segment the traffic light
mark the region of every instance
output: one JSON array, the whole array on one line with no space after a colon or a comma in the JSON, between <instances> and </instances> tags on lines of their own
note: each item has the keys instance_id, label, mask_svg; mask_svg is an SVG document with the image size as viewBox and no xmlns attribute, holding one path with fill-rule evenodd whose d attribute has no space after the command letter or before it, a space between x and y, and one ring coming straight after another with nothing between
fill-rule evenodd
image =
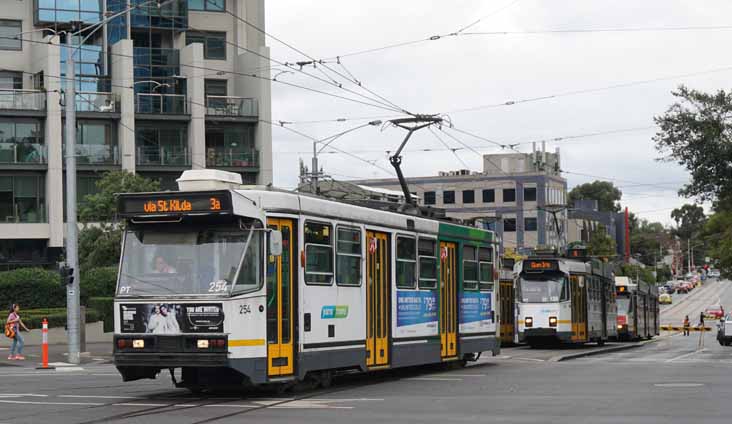
<instances>
[{"instance_id":1,"label":"traffic light","mask_svg":"<svg viewBox=\"0 0 732 424\"><path fill-rule=\"evenodd\" d=\"M67 266L62 266L59 271L61 276L61 280L62 284L69 285L73 284L74 278L74 269Z\"/></svg>"}]
</instances>

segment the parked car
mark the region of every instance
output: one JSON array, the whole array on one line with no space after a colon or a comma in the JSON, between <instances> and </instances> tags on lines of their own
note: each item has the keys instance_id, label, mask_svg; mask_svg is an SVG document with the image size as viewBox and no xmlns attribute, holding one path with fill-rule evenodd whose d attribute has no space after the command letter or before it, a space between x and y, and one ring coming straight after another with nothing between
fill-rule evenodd
<instances>
[{"instance_id":1,"label":"parked car","mask_svg":"<svg viewBox=\"0 0 732 424\"><path fill-rule=\"evenodd\" d=\"M689 292L689 283L685 282L681 282L677 285L676 290L676 292L679 293L684 293L684 294Z\"/></svg>"},{"instance_id":2,"label":"parked car","mask_svg":"<svg viewBox=\"0 0 732 424\"><path fill-rule=\"evenodd\" d=\"M673 282L667 282L663 287L668 294L672 294L676 292L676 290L675 286Z\"/></svg>"},{"instance_id":3,"label":"parked car","mask_svg":"<svg viewBox=\"0 0 732 424\"><path fill-rule=\"evenodd\" d=\"M704 310L704 314L705 318L712 319L720 319L724 317L724 310L723 308L720 304L719 306L715 306L709 307ZM730 333L730 336L732 336L732 333Z\"/></svg>"},{"instance_id":4,"label":"parked car","mask_svg":"<svg viewBox=\"0 0 732 424\"><path fill-rule=\"evenodd\" d=\"M728 346L732 345L732 312L723 319L721 319L718 325L718 331L717 338L721 346Z\"/></svg>"},{"instance_id":5,"label":"parked car","mask_svg":"<svg viewBox=\"0 0 732 424\"><path fill-rule=\"evenodd\" d=\"M659 295L659 304L672 304L672 298L670 294L666 293Z\"/></svg>"},{"instance_id":6,"label":"parked car","mask_svg":"<svg viewBox=\"0 0 732 424\"><path fill-rule=\"evenodd\" d=\"M714 269L710 269L712 270L709 270L708 274L707 274L709 278L720 278L721 274L719 270Z\"/></svg>"}]
</instances>

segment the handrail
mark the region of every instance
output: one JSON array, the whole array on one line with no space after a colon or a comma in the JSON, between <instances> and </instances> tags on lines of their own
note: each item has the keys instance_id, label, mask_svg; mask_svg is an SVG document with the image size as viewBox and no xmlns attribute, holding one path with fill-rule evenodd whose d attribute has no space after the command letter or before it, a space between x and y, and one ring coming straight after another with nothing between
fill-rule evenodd
<instances>
[{"instance_id":1,"label":"handrail","mask_svg":"<svg viewBox=\"0 0 732 424\"><path fill-rule=\"evenodd\" d=\"M182 94L145 93L136 93L136 113L161 114L187 114L187 96Z\"/></svg>"},{"instance_id":2,"label":"handrail","mask_svg":"<svg viewBox=\"0 0 732 424\"><path fill-rule=\"evenodd\" d=\"M46 92L41 90L7 89L0 89L0 109L19 110L33 110L40 111L46 109Z\"/></svg>"},{"instance_id":3,"label":"handrail","mask_svg":"<svg viewBox=\"0 0 732 424\"><path fill-rule=\"evenodd\" d=\"M227 116L258 116L258 103L256 98L246 97L208 95L206 98L206 115Z\"/></svg>"}]
</instances>

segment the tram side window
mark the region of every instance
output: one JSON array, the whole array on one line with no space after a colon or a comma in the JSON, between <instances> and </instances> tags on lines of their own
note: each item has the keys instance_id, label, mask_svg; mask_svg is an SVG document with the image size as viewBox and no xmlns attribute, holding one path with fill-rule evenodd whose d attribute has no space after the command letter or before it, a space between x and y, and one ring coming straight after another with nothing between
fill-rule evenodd
<instances>
[{"instance_id":1,"label":"tram side window","mask_svg":"<svg viewBox=\"0 0 732 424\"><path fill-rule=\"evenodd\" d=\"M307 222L305 226L305 253L306 257L305 274L305 284L327 285L331 285L333 278L333 250L332 229L330 225L321 223Z\"/></svg>"},{"instance_id":2,"label":"tram side window","mask_svg":"<svg viewBox=\"0 0 732 424\"><path fill-rule=\"evenodd\" d=\"M361 256L362 252L361 243L361 234L360 230L351 228L337 227L337 234L336 257L336 284L342 286L361 286Z\"/></svg>"},{"instance_id":3,"label":"tram side window","mask_svg":"<svg viewBox=\"0 0 732 424\"><path fill-rule=\"evenodd\" d=\"M477 248L473 246L463 246L463 288L466 290L476 290L478 287L479 273L478 271Z\"/></svg>"},{"instance_id":4,"label":"tram side window","mask_svg":"<svg viewBox=\"0 0 732 424\"><path fill-rule=\"evenodd\" d=\"M398 288L407 289L414 289L416 286L416 239L411 237L398 236L397 239L396 274L396 284Z\"/></svg>"},{"instance_id":5,"label":"tram side window","mask_svg":"<svg viewBox=\"0 0 732 424\"><path fill-rule=\"evenodd\" d=\"M420 238L418 243L419 265L419 289L435 289L437 286L437 269L436 246L436 240Z\"/></svg>"},{"instance_id":6,"label":"tram side window","mask_svg":"<svg viewBox=\"0 0 732 424\"><path fill-rule=\"evenodd\" d=\"M494 287L493 279L494 281L493 258L493 248L479 248L479 287L481 291L492 291Z\"/></svg>"}]
</instances>

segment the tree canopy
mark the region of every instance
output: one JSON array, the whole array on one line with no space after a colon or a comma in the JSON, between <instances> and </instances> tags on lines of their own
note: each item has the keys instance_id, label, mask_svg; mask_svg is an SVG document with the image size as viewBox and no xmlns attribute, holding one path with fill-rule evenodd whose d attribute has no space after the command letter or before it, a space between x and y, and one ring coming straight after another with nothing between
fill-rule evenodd
<instances>
[{"instance_id":1,"label":"tree canopy","mask_svg":"<svg viewBox=\"0 0 732 424\"><path fill-rule=\"evenodd\" d=\"M582 184L574 187L568 194L568 199L570 207L573 205L574 201L585 199L598 201L598 210L606 212L619 212L621 207L619 202L622 196L622 192L611 182L603 181L594 181L594 182Z\"/></svg>"},{"instance_id":2,"label":"tree canopy","mask_svg":"<svg viewBox=\"0 0 732 424\"><path fill-rule=\"evenodd\" d=\"M702 207L697 205L685 204L680 208L676 208L671 212L671 216L677 224L677 234L684 239L689 239L695 234L699 233L703 227L706 220L706 216Z\"/></svg>"},{"instance_id":3,"label":"tree canopy","mask_svg":"<svg viewBox=\"0 0 732 424\"><path fill-rule=\"evenodd\" d=\"M125 171L112 171L105 174L96 184L98 191L97 193L85 196L84 200L79 210L79 220L84 223L95 222L108 223L114 221L117 207L116 195L120 193L146 192L159 191L161 186L158 181L153 180Z\"/></svg>"},{"instance_id":4,"label":"tree canopy","mask_svg":"<svg viewBox=\"0 0 732 424\"><path fill-rule=\"evenodd\" d=\"M616 244L614 238L609 235L605 226L599 225L595 230L591 232L587 246L588 252L591 256L606 257L613 257L616 253Z\"/></svg>"}]
</instances>

